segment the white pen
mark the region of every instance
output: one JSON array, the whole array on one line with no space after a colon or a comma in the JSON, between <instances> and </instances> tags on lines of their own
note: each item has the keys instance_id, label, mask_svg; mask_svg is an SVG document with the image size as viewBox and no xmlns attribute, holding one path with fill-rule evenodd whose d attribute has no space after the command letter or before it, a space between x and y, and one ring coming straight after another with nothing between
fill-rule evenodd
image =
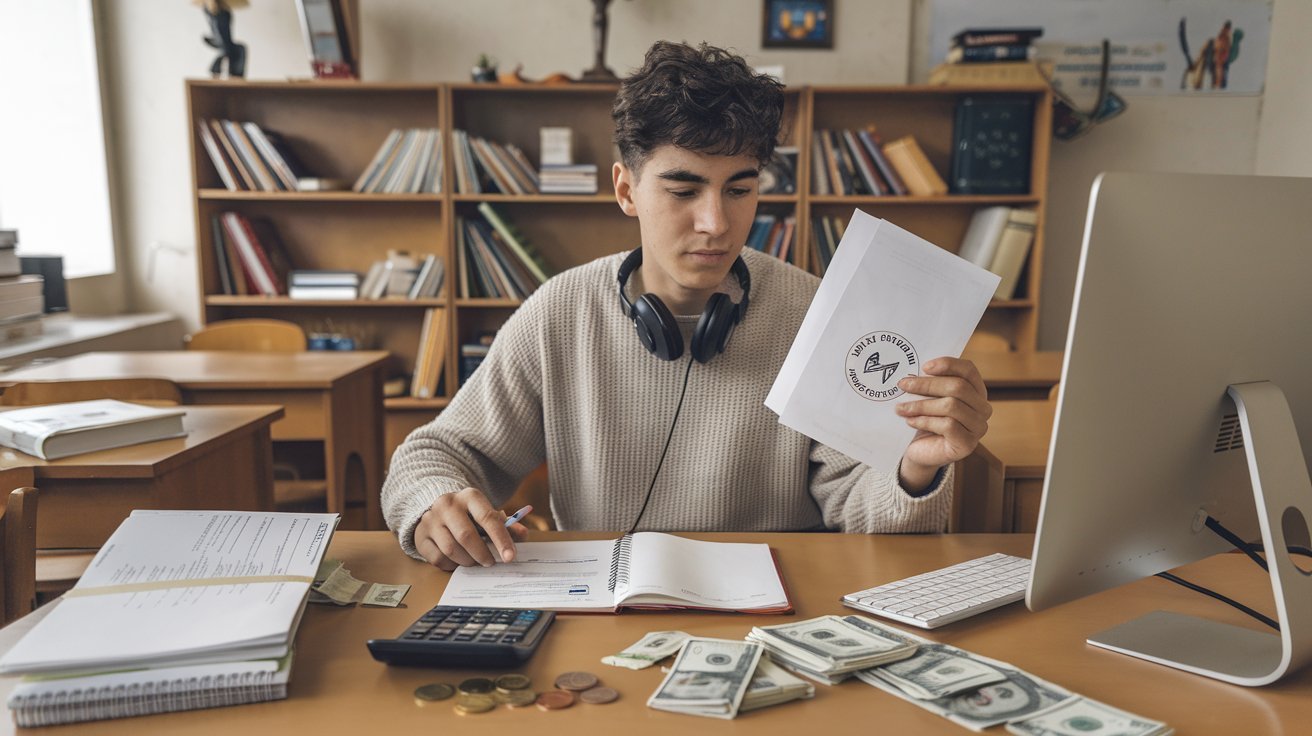
<instances>
[{"instance_id":1,"label":"white pen","mask_svg":"<svg viewBox=\"0 0 1312 736\"><path fill-rule=\"evenodd\" d=\"M532 505L527 505L519 509L506 519L505 523L505 527L509 527L513 524L519 521L532 510Z\"/></svg>"}]
</instances>

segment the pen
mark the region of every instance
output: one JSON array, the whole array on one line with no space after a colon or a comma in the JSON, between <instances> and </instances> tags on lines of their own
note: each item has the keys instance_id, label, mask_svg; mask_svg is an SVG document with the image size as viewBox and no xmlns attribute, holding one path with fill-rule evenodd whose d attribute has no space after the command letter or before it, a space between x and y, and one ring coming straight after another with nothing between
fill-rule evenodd
<instances>
[{"instance_id":1,"label":"pen","mask_svg":"<svg viewBox=\"0 0 1312 736\"><path fill-rule=\"evenodd\" d=\"M531 511L532 507L530 504L519 509L506 519L505 523L505 527L509 527L513 524L519 521Z\"/></svg>"}]
</instances>

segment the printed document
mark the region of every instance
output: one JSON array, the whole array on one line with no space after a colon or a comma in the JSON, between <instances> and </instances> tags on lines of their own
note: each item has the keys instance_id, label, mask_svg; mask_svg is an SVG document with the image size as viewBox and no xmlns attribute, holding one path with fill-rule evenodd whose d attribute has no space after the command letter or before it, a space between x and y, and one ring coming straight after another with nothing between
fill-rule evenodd
<instances>
[{"instance_id":1,"label":"printed document","mask_svg":"<svg viewBox=\"0 0 1312 736\"><path fill-rule=\"evenodd\" d=\"M765 403L779 416L781 423L879 470L893 473L916 432L896 412L895 405L920 398L897 389L900 379L923 374L922 364L937 357L959 357L997 287L999 277L890 223L856 210Z\"/></svg>"}]
</instances>

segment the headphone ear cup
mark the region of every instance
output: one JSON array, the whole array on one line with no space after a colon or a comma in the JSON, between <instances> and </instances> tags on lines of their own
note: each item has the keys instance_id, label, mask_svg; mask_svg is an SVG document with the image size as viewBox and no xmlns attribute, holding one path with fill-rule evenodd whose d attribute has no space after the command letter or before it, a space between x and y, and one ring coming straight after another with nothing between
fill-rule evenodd
<instances>
[{"instance_id":1,"label":"headphone ear cup","mask_svg":"<svg viewBox=\"0 0 1312 736\"><path fill-rule=\"evenodd\" d=\"M692 356L699 362L706 363L716 355L724 351L728 340L738 320L738 305L733 302L727 294L717 292L710 297L694 331L691 343Z\"/></svg>"},{"instance_id":2,"label":"headphone ear cup","mask_svg":"<svg viewBox=\"0 0 1312 736\"><path fill-rule=\"evenodd\" d=\"M666 305L656 295L644 294L633 303L632 318L640 340L648 350L662 360L675 360L682 356L684 347L682 337L676 321Z\"/></svg>"}]
</instances>

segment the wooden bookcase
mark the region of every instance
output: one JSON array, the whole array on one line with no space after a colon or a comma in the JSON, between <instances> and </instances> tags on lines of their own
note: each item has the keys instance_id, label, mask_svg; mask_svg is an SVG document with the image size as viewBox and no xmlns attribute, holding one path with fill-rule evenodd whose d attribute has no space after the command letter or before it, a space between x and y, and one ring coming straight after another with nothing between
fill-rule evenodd
<instances>
[{"instance_id":1,"label":"wooden bookcase","mask_svg":"<svg viewBox=\"0 0 1312 736\"><path fill-rule=\"evenodd\" d=\"M202 317L205 322L244 317L268 317L299 322L308 332L337 331L356 336L360 347L391 352L390 375L407 375L414 369L424 311L433 306L449 321L442 386L436 398L386 398L386 449L388 454L412 429L430 420L455 395L460 344L499 327L519 304L514 300L457 298L455 218L474 216L480 202L489 202L524 235L554 272L638 245L638 222L622 214L614 200L609 170L615 158L610 111L615 85L509 86L483 84L401 84L324 81L273 83L190 80L187 90ZM998 204L1032 207L1039 211L1039 230L1020 287L1021 298L991 304L981 327L1005 335L1018 350L1033 350L1036 339L1048 153L1049 105L1047 89L1038 87L810 87L788 89L783 144L799 147L796 194L762 195L760 211L798 218L790 261L810 271L810 219L827 215L849 217L854 206L888 220L954 251L975 208ZM1031 189L1027 195L914 197L818 196L810 193L811 137L816 128L862 128L873 122L887 141L912 133L945 179L950 167L953 118L957 97L966 93L1028 93L1036 97ZM390 195L343 192L287 193L225 190L198 137L197 121L210 118L252 121L282 134L313 175L355 181L393 128L438 127L444 131L445 166L441 194ZM221 294L210 219L225 210L273 221L296 267L346 269L363 273L390 248L441 257L448 276L438 297L420 300L311 301ZM574 129L574 160L598 165L598 195L455 194L450 155L453 129L520 147L534 163L539 157L539 128L564 125Z\"/></svg>"}]
</instances>

